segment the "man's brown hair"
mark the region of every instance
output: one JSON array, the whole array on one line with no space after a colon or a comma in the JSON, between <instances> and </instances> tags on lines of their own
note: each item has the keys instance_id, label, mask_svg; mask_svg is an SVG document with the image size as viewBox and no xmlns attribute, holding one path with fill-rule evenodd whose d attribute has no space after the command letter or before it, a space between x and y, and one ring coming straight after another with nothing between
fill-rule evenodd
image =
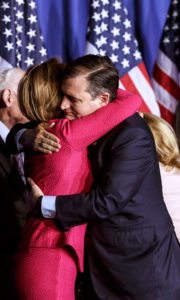
<instances>
[{"instance_id":1,"label":"man's brown hair","mask_svg":"<svg viewBox=\"0 0 180 300\"><path fill-rule=\"evenodd\" d=\"M113 100L115 98L119 83L119 75L117 70L111 60L107 56L91 55L87 55L79 58L67 64L65 68L64 73L63 80L71 78L84 74L86 78L88 83L88 87L87 92L89 92L94 99L103 92L108 92L110 95L110 100Z\"/></svg>"}]
</instances>

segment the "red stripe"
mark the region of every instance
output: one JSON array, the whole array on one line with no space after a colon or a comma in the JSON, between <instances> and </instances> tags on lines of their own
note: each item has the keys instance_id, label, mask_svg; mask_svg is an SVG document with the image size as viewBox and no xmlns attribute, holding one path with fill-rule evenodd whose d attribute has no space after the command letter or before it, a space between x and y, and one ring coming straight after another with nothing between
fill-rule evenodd
<instances>
[{"instance_id":1,"label":"red stripe","mask_svg":"<svg viewBox=\"0 0 180 300\"><path fill-rule=\"evenodd\" d=\"M143 62L138 65L138 66L141 71L143 74L146 80L149 84L151 86L152 86L151 83L150 79L148 74L144 63Z\"/></svg>"},{"instance_id":2,"label":"red stripe","mask_svg":"<svg viewBox=\"0 0 180 300\"><path fill-rule=\"evenodd\" d=\"M173 126L174 126L175 116L172 112L171 112L161 104L158 102L160 108L161 116L161 117L171 124Z\"/></svg>"},{"instance_id":3,"label":"red stripe","mask_svg":"<svg viewBox=\"0 0 180 300\"><path fill-rule=\"evenodd\" d=\"M137 94L141 96L142 100L143 100L141 105L139 109L139 111L146 112L151 112L149 108L143 98L143 95L141 95L134 84L132 80L129 76L128 73L126 74L122 77L120 78L120 82L122 82L122 83L126 90L127 90L135 94Z\"/></svg>"},{"instance_id":4,"label":"red stripe","mask_svg":"<svg viewBox=\"0 0 180 300\"><path fill-rule=\"evenodd\" d=\"M179 87L174 80L165 73L164 72L156 63L154 67L153 75L156 81L166 90L175 98L178 100L180 99L180 89Z\"/></svg>"}]
</instances>

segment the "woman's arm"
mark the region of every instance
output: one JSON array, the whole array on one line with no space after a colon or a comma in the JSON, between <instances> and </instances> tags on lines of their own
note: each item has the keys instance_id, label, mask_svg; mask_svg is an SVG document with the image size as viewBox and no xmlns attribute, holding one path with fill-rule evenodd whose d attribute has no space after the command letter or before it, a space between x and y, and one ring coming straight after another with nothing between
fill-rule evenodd
<instances>
[{"instance_id":1,"label":"woman's arm","mask_svg":"<svg viewBox=\"0 0 180 300\"><path fill-rule=\"evenodd\" d=\"M59 136L61 132L69 143L78 150L80 150L89 145L98 139L109 131L121 122L130 116L137 111L141 104L141 98L137 95L133 95L128 92L119 89L118 91L117 98L112 102L93 113L87 116L71 121L65 119L57 125L55 133ZM47 127L47 123L45 128L40 124L35 127L35 124L30 123L16 125L10 132L7 138L7 143L9 150L10 148L11 153L15 153L19 152L18 146L17 135L18 131L24 128L26 128L21 137L21 141L22 147L21 151L23 151L27 148L31 148L36 151L39 151L46 154L59 151L60 147L59 139L54 135L52 133L45 130Z\"/></svg>"},{"instance_id":2,"label":"woman's arm","mask_svg":"<svg viewBox=\"0 0 180 300\"><path fill-rule=\"evenodd\" d=\"M141 104L142 100L138 95L133 95L126 91L118 89L117 98L110 103L97 110L93 113L89 115L70 121L66 119L62 120L56 128L56 133L61 132L70 145L77 150L81 151L84 148L88 146L101 137L120 123L133 114L137 111Z\"/></svg>"}]
</instances>

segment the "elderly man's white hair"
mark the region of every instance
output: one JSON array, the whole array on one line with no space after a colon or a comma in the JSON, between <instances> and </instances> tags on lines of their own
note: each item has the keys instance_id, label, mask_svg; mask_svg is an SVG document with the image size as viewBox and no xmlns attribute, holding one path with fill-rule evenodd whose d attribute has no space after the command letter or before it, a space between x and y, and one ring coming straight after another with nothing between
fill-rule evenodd
<instances>
[{"instance_id":1,"label":"elderly man's white hair","mask_svg":"<svg viewBox=\"0 0 180 300\"><path fill-rule=\"evenodd\" d=\"M7 89L9 88L10 89L14 90L16 93L17 91L18 84L20 80L23 76L24 75L24 71L22 69L16 68L0 68L0 90Z\"/></svg>"}]
</instances>

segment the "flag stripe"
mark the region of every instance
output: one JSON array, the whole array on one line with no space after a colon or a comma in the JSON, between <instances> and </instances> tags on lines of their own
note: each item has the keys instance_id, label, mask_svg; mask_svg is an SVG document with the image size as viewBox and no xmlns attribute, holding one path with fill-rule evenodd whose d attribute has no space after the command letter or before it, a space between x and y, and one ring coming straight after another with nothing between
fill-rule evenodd
<instances>
[{"instance_id":1,"label":"flag stripe","mask_svg":"<svg viewBox=\"0 0 180 300\"><path fill-rule=\"evenodd\" d=\"M139 92L134 83L134 82L129 75L129 73L125 74L124 76L120 78L120 82L123 86L126 89L131 92L135 94L139 94L142 98L143 101L139 110L145 112L150 112L150 110L148 106L144 100L143 95L139 93Z\"/></svg>"},{"instance_id":2,"label":"flag stripe","mask_svg":"<svg viewBox=\"0 0 180 300\"><path fill-rule=\"evenodd\" d=\"M121 80L119 80L119 88L122 88L120 89L126 90L125 86L122 84Z\"/></svg>"},{"instance_id":3,"label":"flag stripe","mask_svg":"<svg viewBox=\"0 0 180 300\"><path fill-rule=\"evenodd\" d=\"M168 122L173 125L174 125L174 115L175 114L171 113L171 111L167 109L162 105L159 103L159 105L162 117Z\"/></svg>"},{"instance_id":4,"label":"flag stripe","mask_svg":"<svg viewBox=\"0 0 180 300\"><path fill-rule=\"evenodd\" d=\"M169 9L164 28L161 39L156 63L154 67L153 75L153 79L152 83L159 103L162 117L168 121L172 125L174 125L174 119L177 105L180 100L180 89L179 85L180 81L179 72L180 64L179 66L180 58L179 43L180 27L178 26L180 23L180 2L176 0L172 0Z\"/></svg>"},{"instance_id":5,"label":"flag stripe","mask_svg":"<svg viewBox=\"0 0 180 300\"><path fill-rule=\"evenodd\" d=\"M10 68L13 66L9 63L4 59L0 56L0 68Z\"/></svg>"},{"instance_id":6,"label":"flag stripe","mask_svg":"<svg viewBox=\"0 0 180 300\"><path fill-rule=\"evenodd\" d=\"M179 87L174 80L170 77L162 70L160 68L157 63L156 65L155 63L154 70L154 79L166 90L175 98L178 99L180 98L180 89Z\"/></svg>"},{"instance_id":7,"label":"flag stripe","mask_svg":"<svg viewBox=\"0 0 180 300\"><path fill-rule=\"evenodd\" d=\"M172 78L177 84L178 86L180 83L179 74L178 70L176 66L171 59L160 50L159 49L157 60L158 64L162 71L163 70L169 77L173 77Z\"/></svg>"},{"instance_id":8,"label":"flag stripe","mask_svg":"<svg viewBox=\"0 0 180 300\"><path fill-rule=\"evenodd\" d=\"M149 108L150 111L156 113L154 114L160 115L160 113L158 105L153 91L151 86L144 76L144 75L139 68L140 67L136 67L131 70L130 70L129 74L134 83L134 84L137 89L139 93L143 98L143 99L146 103L146 104Z\"/></svg>"},{"instance_id":9,"label":"flag stripe","mask_svg":"<svg viewBox=\"0 0 180 300\"><path fill-rule=\"evenodd\" d=\"M140 63L138 67L139 67L139 68L143 74L147 81L147 83L148 81L151 87L151 82L148 74L144 63Z\"/></svg>"},{"instance_id":10,"label":"flag stripe","mask_svg":"<svg viewBox=\"0 0 180 300\"><path fill-rule=\"evenodd\" d=\"M91 54L98 55L99 53L98 49L91 43L88 41L86 42L85 55Z\"/></svg>"},{"instance_id":11,"label":"flag stripe","mask_svg":"<svg viewBox=\"0 0 180 300\"><path fill-rule=\"evenodd\" d=\"M170 110L171 113L175 113L176 109L176 107L178 103L177 99L176 99L166 90L155 80L153 78L153 84L156 91L157 98L159 103L165 107L166 109Z\"/></svg>"}]
</instances>

